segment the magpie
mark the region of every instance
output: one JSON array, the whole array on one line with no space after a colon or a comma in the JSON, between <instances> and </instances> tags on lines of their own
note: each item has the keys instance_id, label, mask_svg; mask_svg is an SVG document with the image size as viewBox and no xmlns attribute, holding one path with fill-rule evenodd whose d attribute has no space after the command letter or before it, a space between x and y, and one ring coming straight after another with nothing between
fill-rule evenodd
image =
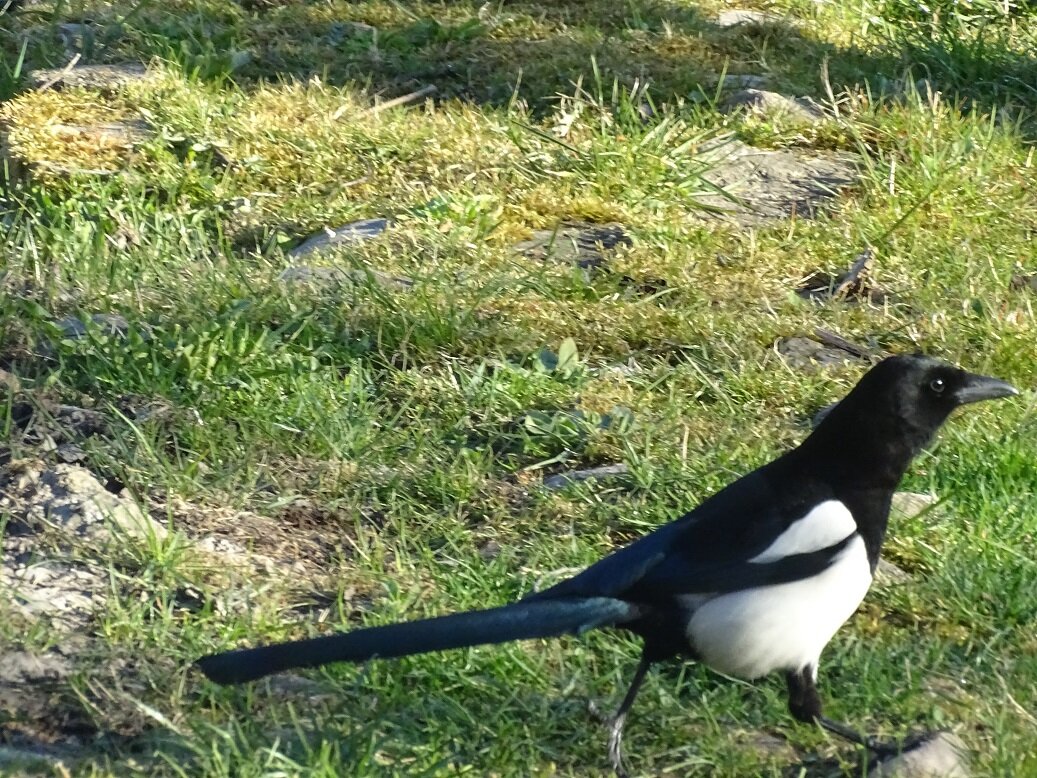
<instances>
[{"instance_id":1,"label":"magpie","mask_svg":"<svg viewBox=\"0 0 1037 778\"><path fill-rule=\"evenodd\" d=\"M679 657L702 662L720 673L751 680L776 672L785 673L790 714L799 721L813 723L884 756L897 750L822 715L822 703L816 685L820 654L839 628L858 608L871 584L885 536L893 493L910 463L957 406L1019 393L1005 381L971 373L920 354L887 357L867 372L800 445L722 489L694 509L556 585L504 606L211 655L196 662L207 678L222 684L241 683L289 669L343 661L356 662L516 640L551 637L603 627L624 629L642 638L642 653L629 688L609 723L608 755L616 774L625 775L621 746L624 721L652 664Z\"/></svg>"}]
</instances>

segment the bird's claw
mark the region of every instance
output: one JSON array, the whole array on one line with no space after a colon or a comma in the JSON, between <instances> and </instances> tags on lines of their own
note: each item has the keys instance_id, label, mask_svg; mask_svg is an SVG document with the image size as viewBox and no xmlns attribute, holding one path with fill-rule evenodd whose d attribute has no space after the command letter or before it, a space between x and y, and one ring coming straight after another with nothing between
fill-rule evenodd
<instances>
[{"instance_id":1,"label":"bird's claw","mask_svg":"<svg viewBox=\"0 0 1037 778\"><path fill-rule=\"evenodd\" d=\"M595 700L591 699L587 703L587 711L591 718L603 725L609 726L612 722L612 717L603 711Z\"/></svg>"},{"instance_id":2,"label":"bird's claw","mask_svg":"<svg viewBox=\"0 0 1037 778\"><path fill-rule=\"evenodd\" d=\"M608 750L609 760L617 778L629 778L629 774L624 763L622 752L622 730L625 716L618 716L608 720L609 730Z\"/></svg>"},{"instance_id":3,"label":"bird's claw","mask_svg":"<svg viewBox=\"0 0 1037 778\"><path fill-rule=\"evenodd\" d=\"M877 757L877 763L881 763L899 755L909 752L932 738L932 733L924 732L909 735L901 740L880 741L870 736L863 745Z\"/></svg>"}]
</instances>

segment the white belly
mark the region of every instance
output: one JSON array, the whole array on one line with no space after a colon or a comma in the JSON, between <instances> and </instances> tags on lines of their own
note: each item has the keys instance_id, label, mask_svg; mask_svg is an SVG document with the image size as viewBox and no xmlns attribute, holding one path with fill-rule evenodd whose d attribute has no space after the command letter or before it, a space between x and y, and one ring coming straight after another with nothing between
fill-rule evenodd
<instances>
[{"instance_id":1,"label":"white belly","mask_svg":"<svg viewBox=\"0 0 1037 778\"><path fill-rule=\"evenodd\" d=\"M863 599L873 579L863 539L856 535L824 572L811 578L784 584L756 588L718 596L700 604L689 598L688 605L697 608L689 622L686 633L689 641L704 663L725 674L750 679L779 670L799 670L809 664L816 665L822 650L838 629L855 611Z\"/></svg>"}]
</instances>

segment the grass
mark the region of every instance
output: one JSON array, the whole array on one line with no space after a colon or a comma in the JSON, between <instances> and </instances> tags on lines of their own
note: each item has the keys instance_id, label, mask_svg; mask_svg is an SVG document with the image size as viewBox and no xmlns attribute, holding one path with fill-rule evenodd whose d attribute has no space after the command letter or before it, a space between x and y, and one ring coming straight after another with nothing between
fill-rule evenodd
<instances>
[{"instance_id":1,"label":"grass","mask_svg":"<svg viewBox=\"0 0 1037 778\"><path fill-rule=\"evenodd\" d=\"M925 351L1010 380L1027 390L1021 400L963 414L913 468L904 487L941 496L938 510L893 525L887 554L915 575L910 585L877 587L827 651L821 679L831 714L887 736L915 727L951 726L972 748L976 775L1037 775L1037 680L1033 381L1037 365L1033 292L1011 286L1012 275L1037 272L1034 166L1037 20L1030 9L988 2L819 4L782 0L765 7L795 24L719 29L716 3L164 2L127 3L43 2L0 17L0 115L9 163L0 201L0 364L23 388L0 388L0 421L11 457L40 455L18 438L11 417L17 402L87 404L108 416L108 431L80 442L91 471L122 483L177 530L168 541L90 551L108 573L108 598L54 712L88 733L64 765L75 775L589 775L605 773L604 735L587 712L587 701L615 702L637 656L635 642L606 633L306 673L314 686L215 689L187 667L198 655L234 645L505 602L669 519L804 436L809 416L853 385L862 365L799 373L774 352L775 339L824 327L878 349ZM638 773L725 775L857 774L857 755L787 717L780 678L745 685L679 664L653 673L628 725L628 748ZM701 144L728 135L765 147L856 152L863 178L824 216L749 231L704 220ZM337 288L279 282L290 248L319 228L378 215L395 220L382 237L307 261L412 278L411 288L388 287L373 274ZM563 220L621 221L634 238L600 273L516 256L513 244ZM67 63L58 25L90 21L92 62L145 61L149 78L114 90L27 91L25 71ZM807 129L777 117L722 116L716 109L716 75L763 73L782 91L838 101L839 115ZM884 306L804 302L793 290L811 272L840 273L867 244L876 247L875 281L892 294ZM190 539L215 532L273 558L273 570L227 567L198 552ZM0 646L45 649L65 640L57 625L19 623L0 599ZM628 477L547 491L542 475L622 460ZM118 313L129 323L124 337L95 327L70 340L55 322ZM142 121L147 137L98 142L74 127ZM388 111L371 106L432 83L432 98ZM762 729L788 741L779 751L758 745ZM557 367L550 358L570 338L578 350ZM6 714L8 731L47 727Z\"/></svg>"}]
</instances>

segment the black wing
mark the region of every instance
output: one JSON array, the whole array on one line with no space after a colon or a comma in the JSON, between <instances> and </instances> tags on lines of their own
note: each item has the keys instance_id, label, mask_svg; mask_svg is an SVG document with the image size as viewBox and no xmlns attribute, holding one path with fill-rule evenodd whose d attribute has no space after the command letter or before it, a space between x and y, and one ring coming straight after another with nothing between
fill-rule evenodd
<instances>
[{"instance_id":1,"label":"black wing","mask_svg":"<svg viewBox=\"0 0 1037 778\"><path fill-rule=\"evenodd\" d=\"M716 593L790 581L822 571L851 538L819 551L793 555L768 563L753 563L748 561L764 550L792 523L805 513L808 504L803 500L801 509L780 498L765 466L736 481L684 516L604 558L577 575L531 597L534 598L573 596L606 596L637 600L698 593Z\"/></svg>"}]
</instances>

